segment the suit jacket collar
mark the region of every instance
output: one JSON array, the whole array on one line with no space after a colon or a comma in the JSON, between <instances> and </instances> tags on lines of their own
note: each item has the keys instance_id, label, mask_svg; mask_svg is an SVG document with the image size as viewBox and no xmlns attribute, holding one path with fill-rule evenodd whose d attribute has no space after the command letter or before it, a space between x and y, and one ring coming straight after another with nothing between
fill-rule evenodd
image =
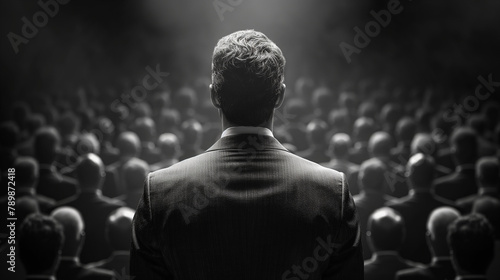
<instances>
[{"instance_id":1,"label":"suit jacket collar","mask_svg":"<svg viewBox=\"0 0 500 280\"><path fill-rule=\"evenodd\" d=\"M210 147L207 151L224 150L234 149L241 150L254 150L258 151L265 150L276 150L289 151L284 147L283 147L279 141L272 137L266 135L254 134L238 134L224 137L218 140L215 144Z\"/></svg>"}]
</instances>

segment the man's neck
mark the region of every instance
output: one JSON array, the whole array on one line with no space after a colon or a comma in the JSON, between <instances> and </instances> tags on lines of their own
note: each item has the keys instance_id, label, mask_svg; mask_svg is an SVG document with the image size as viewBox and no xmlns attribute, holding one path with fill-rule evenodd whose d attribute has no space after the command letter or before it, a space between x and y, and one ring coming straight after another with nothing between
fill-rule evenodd
<instances>
[{"instance_id":1,"label":"man's neck","mask_svg":"<svg viewBox=\"0 0 500 280\"><path fill-rule=\"evenodd\" d=\"M222 114L221 113L222 125L222 131L224 131L229 128L232 127L238 127L239 125L234 124L228 121L226 117ZM272 117L267 121L266 121L263 123L256 126L254 127L261 127L266 128L272 131L273 131L273 117Z\"/></svg>"}]
</instances>

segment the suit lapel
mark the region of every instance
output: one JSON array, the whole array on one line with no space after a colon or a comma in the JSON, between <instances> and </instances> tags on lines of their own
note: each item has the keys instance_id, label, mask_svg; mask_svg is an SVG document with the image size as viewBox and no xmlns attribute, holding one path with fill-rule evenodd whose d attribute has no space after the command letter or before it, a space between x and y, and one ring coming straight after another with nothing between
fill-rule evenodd
<instances>
[{"instance_id":1,"label":"suit lapel","mask_svg":"<svg viewBox=\"0 0 500 280\"><path fill-rule=\"evenodd\" d=\"M208 152L211 151L232 149L245 150L251 149L259 151L262 150L276 150L289 151L281 145L281 143L273 137L263 135L251 134L238 134L240 135L235 135L224 137L220 139L206 151Z\"/></svg>"}]
</instances>

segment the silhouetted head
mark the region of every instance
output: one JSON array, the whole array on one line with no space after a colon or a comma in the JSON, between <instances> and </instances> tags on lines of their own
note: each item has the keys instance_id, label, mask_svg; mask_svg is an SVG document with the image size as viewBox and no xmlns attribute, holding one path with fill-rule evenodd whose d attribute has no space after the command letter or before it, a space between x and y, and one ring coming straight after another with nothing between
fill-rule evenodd
<instances>
[{"instance_id":1,"label":"silhouetted head","mask_svg":"<svg viewBox=\"0 0 500 280\"><path fill-rule=\"evenodd\" d=\"M489 221L493 228L495 233L495 238L500 241L500 201L496 198L488 196L484 196L479 198L475 201L472 209L472 213L478 213L482 215Z\"/></svg>"},{"instance_id":2,"label":"silhouetted head","mask_svg":"<svg viewBox=\"0 0 500 280\"><path fill-rule=\"evenodd\" d=\"M89 153L100 154L100 144L97 138L94 134L90 133L84 133L79 136L77 141L74 146L74 150L77 156L78 155L79 156L84 155Z\"/></svg>"},{"instance_id":3,"label":"silhouetted head","mask_svg":"<svg viewBox=\"0 0 500 280\"><path fill-rule=\"evenodd\" d=\"M383 106L380 115L380 119L387 132L392 133L395 126L398 121L401 117L402 116L402 112L399 105L394 104L390 103Z\"/></svg>"},{"instance_id":4,"label":"silhouetted head","mask_svg":"<svg viewBox=\"0 0 500 280\"><path fill-rule=\"evenodd\" d=\"M500 192L498 188L499 184L500 176L499 162L497 158L493 157L482 157L477 161L476 166L476 171L477 177L480 187L485 187L496 188Z\"/></svg>"},{"instance_id":5,"label":"silhouetted head","mask_svg":"<svg viewBox=\"0 0 500 280\"><path fill-rule=\"evenodd\" d=\"M296 99L288 99L288 100L285 105L285 110L284 108L286 118L293 122L299 122L301 118L302 117L306 115L308 109L305 105L303 100L295 98Z\"/></svg>"},{"instance_id":6,"label":"silhouetted head","mask_svg":"<svg viewBox=\"0 0 500 280\"><path fill-rule=\"evenodd\" d=\"M334 106L336 102L337 101L335 96L331 90L329 88L325 87L319 87L313 91L312 96L312 104L314 109L319 109L321 114L325 115L329 113L330 111Z\"/></svg>"},{"instance_id":7,"label":"silhouetted head","mask_svg":"<svg viewBox=\"0 0 500 280\"><path fill-rule=\"evenodd\" d=\"M410 145L411 153L413 155L419 153L420 153L431 156L437 151L436 143L435 142L430 134L422 133L418 133L420 134L415 135Z\"/></svg>"},{"instance_id":8,"label":"silhouetted head","mask_svg":"<svg viewBox=\"0 0 500 280\"><path fill-rule=\"evenodd\" d=\"M133 115L136 119L139 118L146 118L151 117L152 113L151 107L147 103L143 102L138 102L140 103L136 103L133 110Z\"/></svg>"},{"instance_id":9,"label":"silhouetted head","mask_svg":"<svg viewBox=\"0 0 500 280\"><path fill-rule=\"evenodd\" d=\"M180 112L184 112L187 110L192 109L196 107L198 101L196 93L193 88L185 86L179 89L174 96L173 100L176 108L178 108Z\"/></svg>"},{"instance_id":10,"label":"silhouetted head","mask_svg":"<svg viewBox=\"0 0 500 280\"><path fill-rule=\"evenodd\" d=\"M11 121L7 121L9 122L4 122L0 124L0 147L3 148L10 149L14 148L17 143L20 134L18 126L13 122Z\"/></svg>"},{"instance_id":11,"label":"silhouetted head","mask_svg":"<svg viewBox=\"0 0 500 280\"><path fill-rule=\"evenodd\" d=\"M385 186L385 175L387 171L386 166L379 159L373 158L363 162L360 167L359 171L358 176L359 185L362 190L369 191L376 191L380 192L384 190Z\"/></svg>"},{"instance_id":12,"label":"silhouetted head","mask_svg":"<svg viewBox=\"0 0 500 280\"><path fill-rule=\"evenodd\" d=\"M453 262L457 275L478 274L485 274L494 256L494 239L492 227L484 216L477 214L471 214L459 218L452 223L448 230L448 241Z\"/></svg>"},{"instance_id":13,"label":"silhouetted head","mask_svg":"<svg viewBox=\"0 0 500 280\"><path fill-rule=\"evenodd\" d=\"M328 126L326 122L319 120L313 120L306 126L306 130L309 141L312 145L326 146L327 141L326 137L328 130Z\"/></svg>"},{"instance_id":14,"label":"silhouetted head","mask_svg":"<svg viewBox=\"0 0 500 280\"><path fill-rule=\"evenodd\" d=\"M328 121L332 130L336 132L341 132L348 133L350 130L349 116L347 111L344 109L340 109L338 110L332 110L329 115L328 117Z\"/></svg>"},{"instance_id":15,"label":"silhouetted head","mask_svg":"<svg viewBox=\"0 0 500 280\"><path fill-rule=\"evenodd\" d=\"M235 32L220 39L214 49L212 61L212 80L211 91L212 101L215 107L220 109L227 120L234 125L243 126L257 126L272 120L274 109L280 106L284 98L285 87L284 83L284 73L285 59L279 47L274 43L263 33L251 30L244 30Z\"/></svg>"},{"instance_id":16,"label":"silhouetted head","mask_svg":"<svg viewBox=\"0 0 500 280\"><path fill-rule=\"evenodd\" d=\"M57 122L57 126L60 132L63 137L74 133L78 130L79 126L79 121L77 117L74 113L70 112L67 112L60 116L60 117L58 121Z\"/></svg>"},{"instance_id":17,"label":"silhouetted head","mask_svg":"<svg viewBox=\"0 0 500 280\"><path fill-rule=\"evenodd\" d=\"M16 202L15 209L15 214L17 219L15 223L20 224L25 220L25 218L32 214L36 213L40 213L40 211L38 203L33 197L29 196L24 196L19 198L14 202Z\"/></svg>"},{"instance_id":18,"label":"silhouetted head","mask_svg":"<svg viewBox=\"0 0 500 280\"><path fill-rule=\"evenodd\" d=\"M393 147L393 141L391 137L387 132L379 131L373 134L370 138L368 145L368 149L371 155L375 157L389 157L391 152L391 150Z\"/></svg>"},{"instance_id":19,"label":"silhouetted head","mask_svg":"<svg viewBox=\"0 0 500 280\"><path fill-rule=\"evenodd\" d=\"M343 159L347 158L349 154L349 150L351 146L351 141L350 136L344 133L337 133L332 136L330 143L329 150L332 157L332 158Z\"/></svg>"},{"instance_id":20,"label":"silhouetted head","mask_svg":"<svg viewBox=\"0 0 500 280\"><path fill-rule=\"evenodd\" d=\"M365 101L359 106L358 111L358 117L363 117L374 120L377 119L378 111L378 110L375 104L371 101Z\"/></svg>"},{"instance_id":21,"label":"silhouetted head","mask_svg":"<svg viewBox=\"0 0 500 280\"><path fill-rule=\"evenodd\" d=\"M469 128L461 127L456 129L453 133L451 137L451 147L455 157L456 161L460 164L472 164L476 161L478 153L478 144L477 137L474 131Z\"/></svg>"},{"instance_id":22,"label":"silhouetted head","mask_svg":"<svg viewBox=\"0 0 500 280\"><path fill-rule=\"evenodd\" d=\"M404 143L410 144L416 132L416 128L417 128L416 124L414 120L408 117L404 117L397 122L395 130L397 140Z\"/></svg>"},{"instance_id":23,"label":"silhouetted head","mask_svg":"<svg viewBox=\"0 0 500 280\"><path fill-rule=\"evenodd\" d=\"M103 180L106 174L105 173L104 165L101 159L95 154L90 153L80 157L79 162L77 165L76 170L77 178L81 188L89 190L96 190L100 188Z\"/></svg>"},{"instance_id":24,"label":"silhouetted head","mask_svg":"<svg viewBox=\"0 0 500 280\"><path fill-rule=\"evenodd\" d=\"M434 257L450 256L449 247L447 241L448 232L448 228L450 224L460 217L460 213L456 210L450 207L441 207L434 210L430 215L427 222L427 238L428 244Z\"/></svg>"},{"instance_id":25,"label":"silhouetted head","mask_svg":"<svg viewBox=\"0 0 500 280\"><path fill-rule=\"evenodd\" d=\"M353 129L353 138L358 142L368 142L371 136L375 131L375 124L372 118L360 117L354 122Z\"/></svg>"},{"instance_id":26,"label":"silhouetted head","mask_svg":"<svg viewBox=\"0 0 500 280\"><path fill-rule=\"evenodd\" d=\"M384 207L377 210L369 216L367 227L367 234L370 246L374 252L381 251L397 251L402 244L405 236L405 227L403 219L396 211L388 207Z\"/></svg>"},{"instance_id":27,"label":"silhouetted head","mask_svg":"<svg viewBox=\"0 0 500 280\"><path fill-rule=\"evenodd\" d=\"M62 250L62 256L71 257L79 257L80 252L83 245L84 239L84 222L79 212L75 209L71 207L60 207L51 212L51 217L53 218L61 224L63 228L65 238L64 243Z\"/></svg>"},{"instance_id":28,"label":"silhouetted head","mask_svg":"<svg viewBox=\"0 0 500 280\"><path fill-rule=\"evenodd\" d=\"M140 141L139 138L136 133L128 131L127 132L123 132L118 136L117 143L116 145L120 152L120 155L125 158L130 157L136 157L140 153L141 147Z\"/></svg>"},{"instance_id":29,"label":"silhouetted head","mask_svg":"<svg viewBox=\"0 0 500 280\"><path fill-rule=\"evenodd\" d=\"M35 158L38 160L39 164L52 164L56 157L60 147L61 140L59 134L55 128L51 127L46 127L37 131L35 135L34 144L34 150Z\"/></svg>"},{"instance_id":30,"label":"silhouetted head","mask_svg":"<svg viewBox=\"0 0 500 280\"><path fill-rule=\"evenodd\" d=\"M144 118L139 118L135 120L134 125L134 130L135 132L142 142L153 142L156 137L156 125L154 121L150 118L148 117L142 117Z\"/></svg>"},{"instance_id":31,"label":"silhouetted head","mask_svg":"<svg viewBox=\"0 0 500 280\"><path fill-rule=\"evenodd\" d=\"M19 256L26 270L27 274L32 274L53 275L58 265L61 251L64 240L64 235L62 226L57 221L50 217L40 214L32 214L26 218L20 226L17 238L19 245Z\"/></svg>"},{"instance_id":32,"label":"silhouetted head","mask_svg":"<svg viewBox=\"0 0 500 280\"><path fill-rule=\"evenodd\" d=\"M128 193L133 192L137 190L141 190L147 177L149 171L149 167L147 163L141 159L133 158L125 163L123 167L124 181L126 189Z\"/></svg>"},{"instance_id":33,"label":"silhouetted head","mask_svg":"<svg viewBox=\"0 0 500 280\"><path fill-rule=\"evenodd\" d=\"M118 209L111 213L107 220L105 227L106 237L111 248L115 251L129 251L131 242L131 234L132 222L134 215L135 211L127 207L123 207Z\"/></svg>"},{"instance_id":34,"label":"silhouetted head","mask_svg":"<svg viewBox=\"0 0 500 280\"><path fill-rule=\"evenodd\" d=\"M435 166L433 158L423 154L419 153L412 156L409 160L406 167L406 174L410 187L414 189L430 189L435 176L434 170Z\"/></svg>"},{"instance_id":35,"label":"silhouetted head","mask_svg":"<svg viewBox=\"0 0 500 280\"><path fill-rule=\"evenodd\" d=\"M184 146L199 146L200 144L203 131L203 129L201 125L198 121L190 120L191 121L186 121L182 123L181 128L181 130L183 134L183 140L182 142Z\"/></svg>"},{"instance_id":36,"label":"silhouetted head","mask_svg":"<svg viewBox=\"0 0 500 280\"><path fill-rule=\"evenodd\" d=\"M16 173L16 180L17 188L21 188L25 187L27 188L31 188L35 187L38 180L39 174L39 168L38 164L36 160L30 157L18 157L14 162L14 166Z\"/></svg>"},{"instance_id":37,"label":"silhouetted head","mask_svg":"<svg viewBox=\"0 0 500 280\"><path fill-rule=\"evenodd\" d=\"M180 154L180 145L178 137L174 134L170 133L165 133L161 135L160 136L158 140L158 146L161 152L162 157L170 159L171 158L177 158Z\"/></svg>"}]
</instances>

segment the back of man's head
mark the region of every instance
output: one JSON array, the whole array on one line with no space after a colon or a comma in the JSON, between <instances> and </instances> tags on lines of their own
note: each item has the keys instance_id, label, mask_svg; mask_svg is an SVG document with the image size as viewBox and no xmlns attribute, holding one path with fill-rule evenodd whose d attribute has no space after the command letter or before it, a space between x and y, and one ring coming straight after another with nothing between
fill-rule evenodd
<instances>
[{"instance_id":1,"label":"back of man's head","mask_svg":"<svg viewBox=\"0 0 500 280\"><path fill-rule=\"evenodd\" d=\"M60 147L61 140L58 132L55 128L51 127L42 128L36 132L34 142L34 153L36 158L40 164L52 164L56 157L58 151Z\"/></svg>"},{"instance_id":2,"label":"back of man's head","mask_svg":"<svg viewBox=\"0 0 500 280\"><path fill-rule=\"evenodd\" d=\"M124 180L126 187L127 192L132 192L143 189L142 188L145 180L149 171L149 167L147 163L143 160L134 158L125 163L123 167Z\"/></svg>"},{"instance_id":3,"label":"back of man's head","mask_svg":"<svg viewBox=\"0 0 500 280\"><path fill-rule=\"evenodd\" d=\"M423 154L432 156L437 150L436 144L431 135L426 133L419 133L418 135L417 133L410 144L411 154L423 153Z\"/></svg>"},{"instance_id":4,"label":"back of man's head","mask_svg":"<svg viewBox=\"0 0 500 280\"><path fill-rule=\"evenodd\" d=\"M178 137L174 134L170 133L163 133L165 134L160 135L158 141L158 146L161 152L163 158L175 158L179 155L180 151L180 145Z\"/></svg>"},{"instance_id":5,"label":"back of man's head","mask_svg":"<svg viewBox=\"0 0 500 280\"><path fill-rule=\"evenodd\" d=\"M235 125L242 126L257 126L267 121L271 118L278 99L283 89L285 59L280 49L265 35L259 32L251 30L244 30L235 32L220 39L214 49L212 63L212 91L219 106L227 120Z\"/></svg>"},{"instance_id":6,"label":"back of man's head","mask_svg":"<svg viewBox=\"0 0 500 280\"><path fill-rule=\"evenodd\" d=\"M395 134L396 132L396 137L399 141L410 144L416 132L417 127L416 123L413 119L408 117L404 117L399 120L396 125Z\"/></svg>"},{"instance_id":7,"label":"back of man's head","mask_svg":"<svg viewBox=\"0 0 500 280\"><path fill-rule=\"evenodd\" d=\"M105 227L106 236L109 244L114 251L128 251L130 247L131 239L131 232L132 222L135 211L127 207L123 207L118 209L111 213L107 220Z\"/></svg>"},{"instance_id":8,"label":"back of man's head","mask_svg":"<svg viewBox=\"0 0 500 280\"><path fill-rule=\"evenodd\" d=\"M441 207L434 210L430 215L427 222L427 236L429 245L431 251L435 257L449 256L449 247L447 242L448 228L451 223L460 217L460 213L456 210L450 207Z\"/></svg>"},{"instance_id":9,"label":"back of man's head","mask_svg":"<svg viewBox=\"0 0 500 280\"><path fill-rule=\"evenodd\" d=\"M368 220L367 233L371 247L374 252L381 251L397 251L403 242L405 235L404 220L396 211L388 207L384 207L377 210L371 214Z\"/></svg>"},{"instance_id":10,"label":"back of man's head","mask_svg":"<svg viewBox=\"0 0 500 280\"><path fill-rule=\"evenodd\" d=\"M466 164L475 163L477 158L478 150L478 142L477 137L474 131L469 128L461 127L456 129L453 133L451 137L451 146L454 153L455 158L459 164Z\"/></svg>"},{"instance_id":11,"label":"back of man's head","mask_svg":"<svg viewBox=\"0 0 500 280\"><path fill-rule=\"evenodd\" d=\"M497 191L500 191L498 189L500 177L500 172L498 159L494 157L481 157L476 164L476 172L478 180L480 187L488 187L497 188Z\"/></svg>"},{"instance_id":12,"label":"back of man's head","mask_svg":"<svg viewBox=\"0 0 500 280\"><path fill-rule=\"evenodd\" d=\"M334 107L336 100L335 96L331 90L327 87L321 86L314 90L312 94L312 105L316 108L320 109L322 113L326 114L330 112L330 110Z\"/></svg>"},{"instance_id":13,"label":"back of man's head","mask_svg":"<svg viewBox=\"0 0 500 280\"><path fill-rule=\"evenodd\" d=\"M181 128L183 135L183 142L184 146L198 146L200 143L202 135L203 129L201 125L198 121L193 120L190 120L186 121L181 124Z\"/></svg>"},{"instance_id":14,"label":"back of man's head","mask_svg":"<svg viewBox=\"0 0 500 280\"><path fill-rule=\"evenodd\" d=\"M57 267L60 253L64 240L64 235L62 227L57 221L50 217L40 214L33 214L28 216L21 225L18 233L19 247L19 252L20 258L28 274L37 274L52 275Z\"/></svg>"},{"instance_id":15,"label":"back of man's head","mask_svg":"<svg viewBox=\"0 0 500 280\"><path fill-rule=\"evenodd\" d=\"M472 213L478 213L482 215L489 221L493 228L495 233L495 238L500 241L500 202L497 198L485 196L476 200L473 205L472 209Z\"/></svg>"},{"instance_id":16,"label":"back of man's head","mask_svg":"<svg viewBox=\"0 0 500 280\"><path fill-rule=\"evenodd\" d=\"M120 156L125 157L136 157L140 152L141 146L139 138L136 133L128 131L124 132L122 132L118 137L116 145L120 152Z\"/></svg>"},{"instance_id":17,"label":"back of man's head","mask_svg":"<svg viewBox=\"0 0 500 280\"><path fill-rule=\"evenodd\" d=\"M373 119L365 117L360 117L354 122L353 129L353 136L355 141L366 142L368 142L371 136L375 130L375 124L373 120Z\"/></svg>"},{"instance_id":18,"label":"back of man's head","mask_svg":"<svg viewBox=\"0 0 500 280\"><path fill-rule=\"evenodd\" d=\"M81 188L84 189L97 189L101 187L102 180L105 176L104 164L100 158L94 154L90 153L80 157L79 162L77 165L76 170L77 178Z\"/></svg>"},{"instance_id":19,"label":"back of man's head","mask_svg":"<svg viewBox=\"0 0 500 280\"><path fill-rule=\"evenodd\" d=\"M375 157L389 157L390 155L391 150L393 147L393 142L392 138L387 132L379 131L373 134L370 138L368 146L368 149L371 155Z\"/></svg>"},{"instance_id":20,"label":"back of man's head","mask_svg":"<svg viewBox=\"0 0 500 280\"><path fill-rule=\"evenodd\" d=\"M37 201L33 197L29 196L24 196L17 199L16 202L15 206L16 212L15 212L17 220L16 219L17 223L21 224L24 220L24 219L32 214L36 213L40 213L39 205Z\"/></svg>"},{"instance_id":21,"label":"back of man's head","mask_svg":"<svg viewBox=\"0 0 500 280\"><path fill-rule=\"evenodd\" d=\"M432 157L419 153L412 156L409 160L406 167L406 173L409 183L410 187L414 188L425 189L430 189L435 176L434 169L435 165Z\"/></svg>"},{"instance_id":22,"label":"back of man's head","mask_svg":"<svg viewBox=\"0 0 500 280\"><path fill-rule=\"evenodd\" d=\"M79 212L75 209L71 207L60 207L51 212L51 217L60 223L63 227L65 239L62 251L62 256L74 257L78 257L83 243L84 222Z\"/></svg>"},{"instance_id":23,"label":"back of man's head","mask_svg":"<svg viewBox=\"0 0 500 280\"><path fill-rule=\"evenodd\" d=\"M494 239L492 227L485 217L479 214L471 214L459 218L451 224L448 230L448 240L454 265L458 275L476 274L485 274L494 255Z\"/></svg>"},{"instance_id":24,"label":"back of man's head","mask_svg":"<svg viewBox=\"0 0 500 280\"><path fill-rule=\"evenodd\" d=\"M39 173L39 167L37 162L34 158L28 157L18 157L14 162L14 167L16 171L16 183L18 188L22 187L31 188L35 187L38 179Z\"/></svg>"},{"instance_id":25,"label":"back of man's head","mask_svg":"<svg viewBox=\"0 0 500 280\"><path fill-rule=\"evenodd\" d=\"M74 146L74 150L78 156L84 155L89 153L100 154L100 145L99 141L96 136L92 133L82 133L78 138Z\"/></svg>"},{"instance_id":26,"label":"back of man's head","mask_svg":"<svg viewBox=\"0 0 500 280\"><path fill-rule=\"evenodd\" d=\"M333 135L330 142L330 146L329 150L330 150L333 158L341 159L345 159L349 154L349 150L351 146L351 141L350 136L344 133L338 133L334 135Z\"/></svg>"},{"instance_id":27,"label":"back of man's head","mask_svg":"<svg viewBox=\"0 0 500 280\"><path fill-rule=\"evenodd\" d=\"M387 171L386 166L379 160L375 158L367 160L361 164L360 169L358 175L359 184L361 189L363 190L380 191L380 192L384 189L385 185L385 175Z\"/></svg>"},{"instance_id":28,"label":"back of man's head","mask_svg":"<svg viewBox=\"0 0 500 280\"><path fill-rule=\"evenodd\" d=\"M306 129L307 135L311 145L326 146L327 141L326 136L328 131L328 127L327 123L321 120L312 120L306 127Z\"/></svg>"},{"instance_id":29,"label":"back of man's head","mask_svg":"<svg viewBox=\"0 0 500 280\"><path fill-rule=\"evenodd\" d=\"M151 118L147 117L143 117L135 120L134 125L134 130L136 134L137 134L141 141L146 142L152 142L156 136L156 125L155 123Z\"/></svg>"}]
</instances>

